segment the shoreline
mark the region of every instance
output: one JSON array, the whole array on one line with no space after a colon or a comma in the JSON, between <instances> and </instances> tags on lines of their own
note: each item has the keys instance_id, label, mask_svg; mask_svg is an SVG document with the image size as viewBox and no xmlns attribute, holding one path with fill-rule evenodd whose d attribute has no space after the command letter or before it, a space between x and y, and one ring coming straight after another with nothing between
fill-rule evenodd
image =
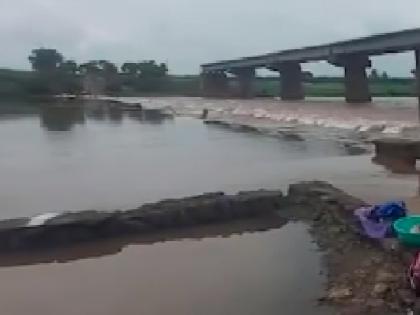
<instances>
[{"instance_id":1,"label":"shoreline","mask_svg":"<svg viewBox=\"0 0 420 315\"><path fill-rule=\"evenodd\" d=\"M408 288L405 279L405 269L412 253L393 240L382 242L374 242L363 237L353 217L353 210L366 204L363 200L353 197L325 182L314 181L294 184L290 185L287 196L279 191L265 191L245 192L231 196L220 193L214 193L178 199L165 200L154 204L147 204L132 210L107 213L91 211L72 213L66 213L52 217L46 215L44 221L28 226L31 218L0 221L1 250L7 266L13 265L13 261L20 261L20 265L43 262L57 261L58 257L43 250L56 248L53 253L65 253L66 248L94 245L96 241L116 239L116 244L111 251L98 249L94 257L117 252L134 241L131 235L139 240L161 240L167 232L187 230L193 227L210 227L225 222L230 225L247 218L248 222L261 222L260 229L278 228L290 221L299 221L308 225L310 233L322 252L327 273L326 293L320 293L319 303L337 308L344 314L392 314L416 307L414 294ZM241 229L232 228L232 233L241 233ZM71 255L61 259L72 259ZM73 259L80 259L85 257L73 257Z\"/></svg>"},{"instance_id":2,"label":"shoreline","mask_svg":"<svg viewBox=\"0 0 420 315\"><path fill-rule=\"evenodd\" d=\"M326 183L317 181L290 184L287 196L279 190L250 191L231 195L220 193L210 193L197 196L166 200L123 211L106 212L93 210L62 213L47 213L33 217L0 221L0 257L4 257L4 266L10 266L53 262L62 259L66 261L114 254L130 244L159 242L166 235L185 231L186 236L191 228L209 227L224 224L231 227L241 220L260 222L259 229L279 228L289 221L300 221L308 225L311 235L322 251L327 272L326 292L319 295L319 303L335 307L343 314L393 314L417 308L413 294L408 288L405 279L405 271L413 254L394 241L376 243L363 237L354 221L353 211L366 203ZM272 128L239 122L210 119L202 122L242 132L247 132L280 138L287 141L303 142L310 133L301 134L293 128L281 127L280 121ZM368 139L344 137L338 139L347 155L359 155L371 152ZM94 245L102 241L115 243L111 248L105 246L78 256L66 253L69 248ZM233 228L231 234L240 233L247 229Z\"/></svg>"},{"instance_id":3,"label":"shoreline","mask_svg":"<svg viewBox=\"0 0 420 315\"><path fill-rule=\"evenodd\" d=\"M322 251L327 272L327 287L325 295L319 298L320 303L334 306L339 310L339 314L347 315L356 314L408 314L413 310L415 315L420 310L414 293L410 288L406 276L406 271L414 255L413 251L403 246L394 238L378 241L370 239L364 236L353 214L353 210L365 205L364 201L349 195L327 183L317 182L307 182L290 185L289 194L292 198L292 202L297 208L301 219L310 223L310 233ZM309 211L313 212L311 217L307 216Z\"/></svg>"}]
</instances>

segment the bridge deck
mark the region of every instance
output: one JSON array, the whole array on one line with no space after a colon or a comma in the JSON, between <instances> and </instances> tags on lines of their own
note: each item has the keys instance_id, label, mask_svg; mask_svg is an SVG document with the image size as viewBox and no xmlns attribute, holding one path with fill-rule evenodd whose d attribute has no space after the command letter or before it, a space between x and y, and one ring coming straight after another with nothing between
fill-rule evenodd
<instances>
[{"instance_id":1,"label":"bridge deck","mask_svg":"<svg viewBox=\"0 0 420 315\"><path fill-rule=\"evenodd\" d=\"M292 62L304 62L324 60L328 60L337 55L362 53L368 55L381 55L381 54L402 52L415 49L420 47L420 28L396 32L380 34L349 40L336 42L328 44L280 51L261 55L248 57L205 64L201 66L204 72L225 70L250 67L251 68L265 67L277 63Z\"/></svg>"}]
</instances>

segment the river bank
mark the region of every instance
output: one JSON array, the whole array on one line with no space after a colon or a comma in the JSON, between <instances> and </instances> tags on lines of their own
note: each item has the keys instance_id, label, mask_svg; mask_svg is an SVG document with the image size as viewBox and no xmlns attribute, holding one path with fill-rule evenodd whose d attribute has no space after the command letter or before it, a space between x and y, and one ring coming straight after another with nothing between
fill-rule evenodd
<instances>
[{"instance_id":1,"label":"river bank","mask_svg":"<svg viewBox=\"0 0 420 315\"><path fill-rule=\"evenodd\" d=\"M171 75L165 76L159 80L147 79L139 80L140 86L127 81L126 74L120 73L117 77L112 89L102 87L102 91L115 96L125 97L176 96L202 96L201 83L200 75ZM54 90L49 85L49 81L39 77L36 72L7 69L0 69L0 98L18 99L36 97L44 94L47 98ZM370 80L370 89L373 96L393 97L398 96L415 96L415 78L376 78ZM336 77L315 77L304 81L305 96L314 97L331 97L344 96L345 92L344 85L344 78ZM279 95L279 77L257 77L254 86L255 95L262 97L275 97ZM59 91L78 93L83 91L83 76L74 75L69 77L60 76L49 79L56 83L61 82ZM229 85L235 86L235 82L233 78Z\"/></svg>"},{"instance_id":2,"label":"river bank","mask_svg":"<svg viewBox=\"0 0 420 315\"><path fill-rule=\"evenodd\" d=\"M138 103L154 112L171 107L176 115L169 119L153 119L137 110L122 110L99 101L71 101L53 106L43 104L27 113L1 111L0 132L6 136L0 156L0 171L6 180L0 182L1 220L5 220L3 251L0 255L0 276L5 282L0 302L8 314L21 314L24 307L37 315L60 312L65 307L65 315L85 313L107 315L123 309L125 314L225 314L227 309L233 314L307 314L333 314L334 305L343 311L352 309L361 300L373 309L399 312L413 301L403 302L395 292L404 289L400 278L387 284L386 293L377 297L366 293L379 282L373 276L378 263L365 261L366 256L379 256L385 262L384 271L404 272L405 265L382 256L382 249L367 243L334 215L335 211L313 210L320 204L331 210L326 194L342 200L343 190L357 197L345 200L355 208L363 199L370 203L415 196L418 189L418 175L394 174L371 161L370 146L357 121L374 125L383 120L379 133L385 134L400 122L405 129L411 122L411 103L405 104L396 117L394 107L369 107L361 111L338 103L335 113L330 103L284 104L276 100L208 100L196 98L122 99L122 102ZM297 182L319 179L333 183L342 192L317 182L315 192L303 185L289 197L284 193ZM257 212L261 187L270 190L262 213ZM210 110L209 124L197 119L206 107ZM184 197L220 190L227 194L206 194L197 199ZM366 269L370 275L360 278L352 269ZM292 105L299 120L284 121L292 111ZM345 120L352 128L338 128L339 123ZM282 110L284 115L278 121L272 118ZM336 127L320 126L321 120ZM360 121L356 113L369 115ZM158 200L173 198L169 204ZM307 202L298 202L300 193ZM249 198L250 205L239 200ZM132 209L129 213L114 209ZM87 282L85 288L80 288L80 282ZM325 265L321 266L321 257L325 257ZM240 196L239 191L252 191ZM359 266L362 260L369 266Z\"/></svg>"},{"instance_id":3,"label":"river bank","mask_svg":"<svg viewBox=\"0 0 420 315\"><path fill-rule=\"evenodd\" d=\"M251 217L252 222L260 222L257 229L264 230L283 225L291 221L303 222L309 226L311 235L323 253L327 280L325 293L319 292L320 305L328 305L338 310L340 314L401 314L408 309L417 308L414 292L410 291L405 276L406 267L412 255L411 251L405 249L392 240L376 243L364 238L353 216L353 210L366 203L324 182L305 182L291 185L286 196L279 191L271 192L265 191L241 193L235 196L227 196L220 193L216 193L176 200L168 200L153 204L145 205L134 210L110 213L96 212L92 211L39 216L27 219L0 221L1 247L0 257L4 265L22 265L61 260L66 247L74 248L75 244L95 242L111 237L119 241L119 250L132 242L134 238L121 238L128 234L145 236L136 236L137 242L142 239L154 242L164 239L165 230L174 231L185 229L187 233L191 226L202 225L209 227L218 222L232 222L231 234L248 230L242 224L238 226L236 222L243 222L243 218ZM47 255L39 248L52 248L60 248L55 255L51 252ZM115 253L98 250L95 255L107 255ZM96 256L91 254L85 257L77 256L72 259L79 259ZM67 261L73 257L67 253Z\"/></svg>"},{"instance_id":4,"label":"river bank","mask_svg":"<svg viewBox=\"0 0 420 315\"><path fill-rule=\"evenodd\" d=\"M353 210L366 204L366 203L324 183L303 183L290 186L289 195L293 203L304 207L297 213L301 215L311 209L312 211L311 233L319 246L324 252L328 275L328 289L326 294L320 298L320 303L331 303L340 309L339 314L412 314L418 314L419 308L414 292L410 290L409 284L406 277L407 268L414 256L412 249L405 248L395 239L386 239L382 241L374 241L367 238L362 233L359 225L353 215ZM307 214L302 215L307 219Z\"/></svg>"}]
</instances>

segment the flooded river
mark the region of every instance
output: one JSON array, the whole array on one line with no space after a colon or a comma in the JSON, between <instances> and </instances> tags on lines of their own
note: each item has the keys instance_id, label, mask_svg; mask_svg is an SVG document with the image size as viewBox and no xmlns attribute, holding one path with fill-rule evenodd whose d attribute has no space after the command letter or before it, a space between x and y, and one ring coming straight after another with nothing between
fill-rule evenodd
<instances>
[{"instance_id":1,"label":"flooded river","mask_svg":"<svg viewBox=\"0 0 420 315\"><path fill-rule=\"evenodd\" d=\"M320 255L312 243L304 225L291 222L283 227L263 232L249 232L239 235L183 239L142 245L132 245L124 248L120 253L100 258L82 260L64 263L54 263L17 267L1 268L0 302L3 314L14 315L29 314L38 315L52 314L75 315L83 314L96 315L112 315L117 314L132 315L143 314L206 315L239 314L243 315L264 314L328 314L327 310L316 307L316 300L323 288L323 278L320 274ZM83 249L77 249L73 254L77 254ZM219 226L219 232L223 230L223 226Z\"/></svg>"},{"instance_id":2,"label":"flooded river","mask_svg":"<svg viewBox=\"0 0 420 315\"><path fill-rule=\"evenodd\" d=\"M415 177L409 182L388 174L382 167L371 165L370 156L347 156L346 150L336 142L312 137L307 132L305 141L268 137L263 135L235 132L215 126L206 126L199 120L186 117L172 120L146 119L135 112L110 111L91 103L88 107L45 107L39 110L33 105L25 111L3 106L0 122L1 147L0 152L0 198L1 202L0 219L50 212L91 209L104 210L124 209L170 197L180 197L212 191L236 192L241 190L265 188L286 188L288 184L299 180L316 179L329 180L342 187L369 198L373 189L380 199L384 196L384 185L393 184L393 190L410 194L416 192ZM167 105L169 99L163 99L162 104ZM365 194L367 187L370 194ZM385 184L384 178L389 179Z\"/></svg>"},{"instance_id":3,"label":"flooded river","mask_svg":"<svg viewBox=\"0 0 420 315\"><path fill-rule=\"evenodd\" d=\"M0 218L34 215L38 213L88 209L107 210L132 208L144 203L170 197L180 197L212 191L234 192L262 188L285 189L291 182L316 179L327 180L359 196L373 201L415 195L418 189L417 176L395 175L372 163L370 154L350 156L342 144L331 140L331 133L324 133L329 137L314 137L305 129L304 139L271 137L259 134L239 132L215 126L205 125L199 120L189 117L166 119L159 117L145 117L135 112L114 111L94 103L81 104L55 106L34 104L19 105L7 104L0 106ZM0 256L0 302L2 313L10 315L83 314L159 314L327 314L326 310L316 307L316 300L322 293L324 279L321 273L320 256L304 225L296 223L250 222L246 224L201 227L179 234L161 236L156 239L116 240L64 250L13 256ZM197 99L144 99L151 106L170 106L189 116L209 105L208 101ZM225 108L232 107L233 101L226 101ZM405 120L402 113L398 120Z\"/></svg>"}]
</instances>

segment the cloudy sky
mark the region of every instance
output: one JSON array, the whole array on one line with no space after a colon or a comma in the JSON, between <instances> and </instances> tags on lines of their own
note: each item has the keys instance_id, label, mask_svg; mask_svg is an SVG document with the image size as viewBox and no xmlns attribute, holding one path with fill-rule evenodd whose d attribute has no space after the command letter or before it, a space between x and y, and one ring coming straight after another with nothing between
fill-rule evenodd
<instances>
[{"instance_id":1,"label":"cloudy sky","mask_svg":"<svg viewBox=\"0 0 420 315\"><path fill-rule=\"evenodd\" d=\"M29 68L27 56L31 49L40 46L57 49L68 58L73 58L80 62L92 59L108 59L120 64L126 60L135 61L145 59L154 59L168 63L171 73L182 74L198 73L200 63L268 52L283 49L323 43L381 32L393 31L420 26L420 0L207 0L8 0L0 0L0 40L3 44L0 53L0 67ZM374 58L374 66L395 75L407 75L414 64L412 53ZM324 63L304 65L318 74L340 74L340 70Z\"/></svg>"}]
</instances>

